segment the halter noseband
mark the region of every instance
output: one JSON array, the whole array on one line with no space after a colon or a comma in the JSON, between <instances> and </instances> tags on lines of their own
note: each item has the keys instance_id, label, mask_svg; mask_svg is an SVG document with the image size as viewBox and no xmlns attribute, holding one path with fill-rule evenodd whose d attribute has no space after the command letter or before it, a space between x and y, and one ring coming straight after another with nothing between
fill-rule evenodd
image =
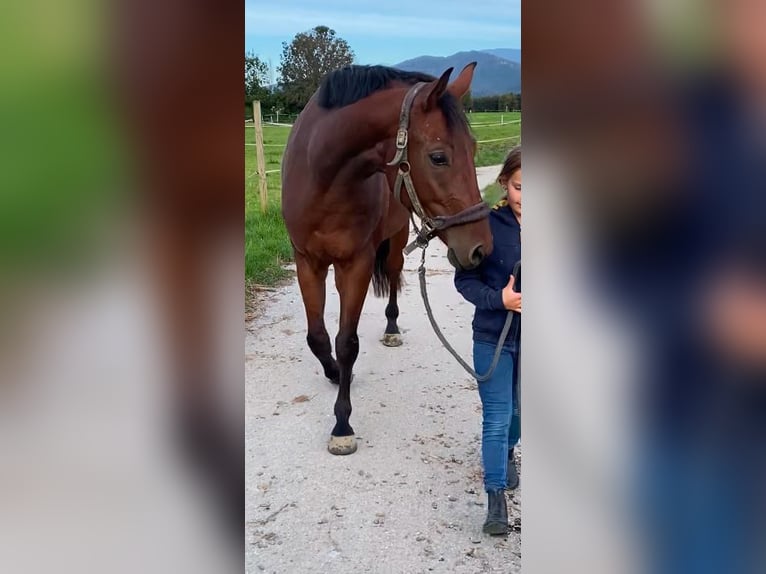
<instances>
[{"instance_id":1,"label":"halter noseband","mask_svg":"<svg viewBox=\"0 0 766 574\"><path fill-rule=\"evenodd\" d=\"M405 247L404 252L406 256L418 247L425 248L429 242L437 233L450 227L467 224L486 218L491 210L483 201L454 215L429 217L425 211L416 193L410 172L411 166L408 160L408 132L410 112L415 98L426 83L420 82L411 87L405 96L401 109L399 125L396 138L396 153L393 159L387 165L391 166L398 165L398 171L393 190L397 201L401 201L400 197L402 184L406 188L412 207L412 211L421 219L421 227L418 229L411 212L411 219L417 235L414 241Z\"/></svg>"}]
</instances>

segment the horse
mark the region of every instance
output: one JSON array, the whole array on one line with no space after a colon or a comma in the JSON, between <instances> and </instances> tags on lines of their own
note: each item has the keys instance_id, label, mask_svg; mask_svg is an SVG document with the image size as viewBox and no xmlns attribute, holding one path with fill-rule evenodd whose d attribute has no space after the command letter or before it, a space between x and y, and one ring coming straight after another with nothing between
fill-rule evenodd
<instances>
[{"instance_id":1,"label":"horse","mask_svg":"<svg viewBox=\"0 0 766 574\"><path fill-rule=\"evenodd\" d=\"M450 84L451 67L438 77L381 66L350 66L328 73L295 122L287 142L282 164L282 213L294 253L297 275L307 320L307 344L322 365L325 376L339 387L334 409L336 420L327 448L334 455L352 454L358 447L349 421L352 407L349 393L353 366L359 353L358 322L371 281L375 295L389 297L383 343L389 346L402 345L397 297L409 233L409 221L414 213L422 220L416 244L423 246L434 236L448 245L448 259L455 268L473 269L492 251L493 243L487 216L490 209L483 203L476 179L474 159L476 145L460 101L470 87L476 63L468 64ZM332 263L340 302L339 330L335 340L336 361L324 320L326 277Z\"/></svg>"}]
</instances>

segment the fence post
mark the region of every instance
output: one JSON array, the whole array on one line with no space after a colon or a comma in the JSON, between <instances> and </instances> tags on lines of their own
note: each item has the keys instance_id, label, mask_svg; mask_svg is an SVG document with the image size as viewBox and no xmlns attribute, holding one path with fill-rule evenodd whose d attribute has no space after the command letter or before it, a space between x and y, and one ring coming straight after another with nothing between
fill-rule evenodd
<instances>
[{"instance_id":1,"label":"fence post","mask_svg":"<svg viewBox=\"0 0 766 574\"><path fill-rule=\"evenodd\" d=\"M257 165L257 172L259 183L261 211L265 214L268 203L268 199L267 180L265 172L265 153L264 151L260 101L253 101L253 114L255 133L255 149Z\"/></svg>"}]
</instances>

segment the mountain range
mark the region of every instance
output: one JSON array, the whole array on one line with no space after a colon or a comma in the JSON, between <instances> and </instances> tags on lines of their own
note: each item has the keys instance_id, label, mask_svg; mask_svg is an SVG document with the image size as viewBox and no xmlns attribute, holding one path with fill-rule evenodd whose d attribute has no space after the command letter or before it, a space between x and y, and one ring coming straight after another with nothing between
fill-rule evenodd
<instances>
[{"instance_id":1,"label":"mountain range","mask_svg":"<svg viewBox=\"0 0 766 574\"><path fill-rule=\"evenodd\" d=\"M398 63L393 66L403 70L424 72L439 77L447 68L454 67L453 78L457 75L464 66L473 61L477 62L471 89L473 97L478 97L503 94L511 92L517 93L521 92L521 50L517 49L499 48L487 50L459 52L445 57L421 56Z\"/></svg>"}]
</instances>

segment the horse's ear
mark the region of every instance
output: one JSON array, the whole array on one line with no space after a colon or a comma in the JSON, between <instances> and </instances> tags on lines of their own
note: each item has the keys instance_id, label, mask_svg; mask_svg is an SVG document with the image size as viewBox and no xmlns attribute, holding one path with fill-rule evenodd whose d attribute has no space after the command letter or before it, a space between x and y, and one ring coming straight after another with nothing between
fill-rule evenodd
<instances>
[{"instance_id":1,"label":"horse's ear","mask_svg":"<svg viewBox=\"0 0 766 574\"><path fill-rule=\"evenodd\" d=\"M449 78L454 68L450 67L442 75L437 81L433 82L424 104L424 110L427 111L434 109L437 104L439 99L447 89Z\"/></svg>"},{"instance_id":2,"label":"horse's ear","mask_svg":"<svg viewBox=\"0 0 766 574\"><path fill-rule=\"evenodd\" d=\"M460 99L469 91L473 77L474 72L477 62L472 62L464 67L453 83L448 86L447 90L458 99Z\"/></svg>"}]
</instances>

